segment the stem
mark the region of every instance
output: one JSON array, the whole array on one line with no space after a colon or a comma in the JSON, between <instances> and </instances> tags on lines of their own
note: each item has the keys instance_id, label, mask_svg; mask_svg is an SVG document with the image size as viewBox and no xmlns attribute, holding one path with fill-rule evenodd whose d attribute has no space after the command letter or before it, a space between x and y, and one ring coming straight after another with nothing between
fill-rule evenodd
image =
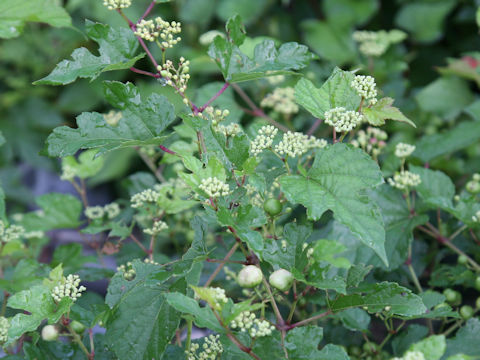
<instances>
[{"instance_id":1,"label":"stem","mask_svg":"<svg viewBox=\"0 0 480 360\"><path fill-rule=\"evenodd\" d=\"M289 324L291 321L295 312L296 306L299 300L299 298L296 298L293 302L291 307L290 312L287 318L286 322Z\"/></svg>"},{"instance_id":2,"label":"stem","mask_svg":"<svg viewBox=\"0 0 480 360\"><path fill-rule=\"evenodd\" d=\"M339 139L338 142L342 142L344 139L347 133L345 132L344 132Z\"/></svg>"},{"instance_id":3,"label":"stem","mask_svg":"<svg viewBox=\"0 0 480 360\"><path fill-rule=\"evenodd\" d=\"M464 225L462 226L458 229L451 235L449 236L448 240L451 241L462 232L467 228L467 225Z\"/></svg>"},{"instance_id":4,"label":"stem","mask_svg":"<svg viewBox=\"0 0 480 360\"><path fill-rule=\"evenodd\" d=\"M132 233L130 236L133 241L134 241L147 255L149 251L146 248Z\"/></svg>"},{"instance_id":5,"label":"stem","mask_svg":"<svg viewBox=\"0 0 480 360\"><path fill-rule=\"evenodd\" d=\"M151 235L149 248L148 253L148 255L149 259L153 261L153 256L155 241L156 237L155 235Z\"/></svg>"},{"instance_id":6,"label":"stem","mask_svg":"<svg viewBox=\"0 0 480 360\"><path fill-rule=\"evenodd\" d=\"M163 145L158 145L160 149L172 155L177 155L177 153L169 149Z\"/></svg>"},{"instance_id":7,"label":"stem","mask_svg":"<svg viewBox=\"0 0 480 360\"><path fill-rule=\"evenodd\" d=\"M191 344L192 324L192 321L193 320L189 319L187 321L187 335L185 349L187 352L190 348Z\"/></svg>"},{"instance_id":8,"label":"stem","mask_svg":"<svg viewBox=\"0 0 480 360\"><path fill-rule=\"evenodd\" d=\"M206 154L207 152L207 151L204 139L203 134L201 131L197 131L197 137L199 145L199 148L200 156L202 156L202 154Z\"/></svg>"},{"instance_id":9,"label":"stem","mask_svg":"<svg viewBox=\"0 0 480 360\"><path fill-rule=\"evenodd\" d=\"M423 290L420 283L418 278L413 267L411 263L412 255L412 244L409 244L408 251L408 258L406 263L413 281L419 293L421 293L424 291Z\"/></svg>"},{"instance_id":10,"label":"stem","mask_svg":"<svg viewBox=\"0 0 480 360\"><path fill-rule=\"evenodd\" d=\"M332 312L331 310L327 310L327 311L318 315L306 319L293 324L286 327L287 330L290 330L296 327L301 326L320 319L333 313Z\"/></svg>"},{"instance_id":11,"label":"stem","mask_svg":"<svg viewBox=\"0 0 480 360\"><path fill-rule=\"evenodd\" d=\"M90 342L90 347L91 351L90 351L92 359L94 358L95 352L94 341L93 334L93 330L94 329L90 328L88 330Z\"/></svg>"},{"instance_id":12,"label":"stem","mask_svg":"<svg viewBox=\"0 0 480 360\"><path fill-rule=\"evenodd\" d=\"M145 75L156 78L160 78L162 76L159 74L155 74L150 72L135 68L136 67L130 67L130 70L136 73L140 74Z\"/></svg>"},{"instance_id":13,"label":"stem","mask_svg":"<svg viewBox=\"0 0 480 360\"><path fill-rule=\"evenodd\" d=\"M140 151L138 147L137 146L136 150L138 154L143 161L148 167L155 176L156 177L158 181L162 183L166 181L162 174L160 173L152 161L148 156L149 155L144 154Z\"/></svg>"},{"instance_id":14,"label":"stem","mask_svg":"<svg viewBox=\"0 0 480 360\"><path fill-rule=\"evenodd\" d=\"M224 262L220 263L219 264L215 270L210 276L204 285L204 287L208 287L218 274L224 266L226 261L228 261L230 257L234 254L237 249L240 243L236 241L232 248L230 250L226 255L224 258Z\"/></svg>"},{"instance_id":15,"label":"stem","mask_svg":"<svg viewBox=\"0 0 480 360\"><path fill-rule=\"evenodd\" d=\"M322 122L322 119L318 118L317 118L313 124L307 132L307 135L311 135L315 132Z\"/></svg>"},{"instance_id":16,"label":"stem","mask_svg":"<svg viewBox=\"0 0 480 360\"><path fill-rule=\"evenodd\" d=\"M151 11L154 7L156 3L155 1L152 1L142 16L137 23L144 19Z\"/></svg>"},{"instance_id":17,"label":"stem","mask_svg":"<svg viewBox=\"0 0 480 360\"><path fill-rule=\"evenodd\" d=\"M197 110L200 112L202 112L214 101L228 88L230 84L227 82L225 82L225 83L221 89L211 98L201 107Z\"/></svg>"},{"instance_id":18,"label":"stem","mask_svg":"<svg viewBox=\"0 0 480 360\"><path fill-rule=\"evenodd\" d=\"M87 357L87 359L92 360L93 358L93 354L91 354L83 343L79 335L72 329L70 324L69 323L66 327L71 335L72 335L74 342L76 342Z\"/></svg>"},{"instance_id":19,"label":"stem","mask_svg":"<svg viewBox=\"0 0 480 360\"><path fill-rule=\"evenodd\" d=\"M334 145L337 141L336 138L336 132L335 128L333 128L332 141Z\"/></svg>"}]
</instances>

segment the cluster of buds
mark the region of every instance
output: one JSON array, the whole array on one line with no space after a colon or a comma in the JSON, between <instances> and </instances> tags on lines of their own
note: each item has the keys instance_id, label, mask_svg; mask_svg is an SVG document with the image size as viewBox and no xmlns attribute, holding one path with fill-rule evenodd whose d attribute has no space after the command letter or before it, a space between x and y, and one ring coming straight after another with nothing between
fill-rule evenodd
<instances>
[{"instance_id":1,"label":"cluster of buds","mask_svg":"<svg viewBox=\"0 0 480 360\"><path fill-rule=\"evenodd\" d=\"M377 92L375 79L372 76L356 75L350 84L353 89L363 98L371 105L375 104L377 101Z\"/></svg>"},{"instance_id":2,"label":"cluster of buds","mask_svg":"<svg viewBox=\"0 0 480 360\"><path fill-rule=\"evenodd\" d=\"M248 311L244 311L238 315L235 319L231 321L230 326L233 329L238 329L242 332L248 332L251 337L262 337L271 335L275 327L268 322L264 320L257 319L255 314Z\"/></svg>"},{"instance_id":3,"label":"cluster of buds","mask_svg":"<svg viewBox=\"0 0 480 360\"><path fill-rule=\"evenodd\" d=\"M209 287L204 289L208 291L210 300L214 303L209 302L213 309L218 310L216 311L221 311L223 307L228 301L228 299L225 293L225 290L221 288L217 287ZM197 294L194 295L197 297Z\"/></svg>"},{"instance_id":4,"label":"cluster of buds","mask_svg":"<svg viewBox=\"0 0 480 360\"><path fill-rule=\"evenodd\" d=\"M171 48L175 45L180 41L181 41L181 37L175 36L181 32L181 22L172 21L172 22L165 21L160 17L158 17L153 20L148 20L142 19L136 26L135 35L140 37L148 41L156 41L158 38L159 44L163 49Z\"/></svg>"},{"instance_id":5,"label":"cluster of buds","mask_svg":"<svg viewBox=\"0 0 480 360\"><path fill-rule=\"evenodd\" d=\"M122 112L113 110L112 110L107 113L108 114L103 114L103 117L106 123L111 126L113 127L117 126L117 125L119 121L122 117L123 116Z\"/></svg>"},{"instance_id":6,"label":"cluster of buds","mask_svg":"<svg viewBox=\"0 0 480 360\"><path fill-rule=\"evenodd\" d=\"M258 134L255 138L251 143L250 150L253 155L257 156L266 149L271 147L273 143L275 137L278 131L278 129L271 125L267 125L262 127L258 132Z\"/></svg>"},{"instance_id":7,"label":"cluster of buds","mask_svg":"<svg viewBox=\"0 0 480 360\"><path fill-rule=\"evenodd\" d=\"M290 132L284 133L282 140L275 146L275 152L281 155L287 155L293 157L300 156L304 154L309 150L313 148L324 148L327 144L326 140L320 139L316 139L315 137L306 135L300 132L292 132L288 131Z\"/></svg>"},{"instance_id":8,"label":"cluster of buds","mask_svg":"<svg viewBox=\"0 0 480 360\"><path fill-rule=\"evenodd\" d=\"M223 352L223 347L219 340L220 335L210 335L204 338L205 339L203 345L201 346L197 343L191 343L190 348L185 351L187 360L214 360L218 358ZM201 352L197 354L197 351L201 348Z\"/></svg>"},{"instance_id":9,"label":"cluster of buds","mask_svg":"<svg viewBox=\"0 0 480 360\"><path fill-rule=\"evenodd\" d=\"M231 192L228 184L215 177L209 177L202 180L199 188L206 193L209 197L213 198L217 198L223 196L228 196Z\"/></svg>"},{"instance_id":10,"label":"cluster of buds","mask_svg":"<svg viewBox=\"0 0 480 360\"><path fill-rule=\"evenodd\" d=\"M137 208L141 207L147 203L155 203L157 202L160 195L158 192L152 189L147 189L139 193L133 195L130 200L132 209L133 208Z\"/></svg>"},{"instance_id":11,"label":"cluster of buds","mask_svg":"<svg viewBox=\"0 0 480 360\"><path fill-rule=\"evenodd\" d=\"M127 8L131 6L131 0L104 0L102 4L108 8L108 10L113 10Z\"/></svg>"},{"instance_id":12,"label":"cluster of buds","mask_svg":"<svg viewBox=\"0 0 480 360\"><path fill-rule=\"evenodd\" d=\"M8 339L8 331L10 327L10 324L7 318L0 316L0 344L1 344L5 343Z\"/></svg>"},{"instance_id":13,"label":"cluster of buds","mask_svg":"<svg viewBox=\"0 0 480 360\"><path fill-rule=\"evenodd\" d=\"M315 248L308 248L309 244L306 242L305 241L302 245L302 251L305 251L307 248L306 256L307 254L307 258L309 258L313 255L314 249Z\"/></svg>"},{"instance_id":14,"label":"cluster of buds","mask_svg":"<svg viewBox=\"0 0 480 360\"><path fill-rule=\"evenodd\" d=\"M81 293L87 289L83 286L79 286L81 281L79 276L70 274L66 277L62 277L61 283L54 287L51 294L53 298L56 302L60 302L64 297L69 297L74 302L81 297Z\"/></svg>"},{"instance_id":15,"label":"cluster of buds","mask_svg":"<svg viewBox=\"0 0 480 360\"><path fill-rule=\"evenodd\" d=\"M472 194L476 194L480 193L480 174L476 173L477 174L473 174L473 176L471 180L467 182L466 186L466 190L470 193Z\"/></svg>"},{"instance_id":16,"label":"cluster of buds","mask_svg":"<svg viewBox=\"0 0 480 360\"><path fill-rule=\"evenodd\" d=\"M144 263L146 264L157 265L157 266L161 265L161 264L151 259L147 258L145 260L144 258Z\"/></svg>"},{"instance_id":17,"label":"cluster of buds","mask_svg":"<svg viewBox=\"0 0 480 360\"><path fill-rule=\"evenodd\" d=\"M217 126L220 122L224 121L226 117L230 114L229 110L225 109L225 110L216 109L211 106L207 106L202 114L201 112L197 115L205 119L209 119L211 122L212 126Z\"/></svg>"},{"instance_id":18,"label":"cluster of buds","mask_svg":"<svg viewBox=\"0 0 480 360\"><path fill-rule=\"evenodd\" d=\"M332 109L325 112L325 123L333 127L336 132L347 132L355 128L355 127L363 122L364 118L362 114L358 112L350 110L347 110L343 107L337 107Z\"/></svg>"},{"instance_id":19,"label":"cluster of buds","mask_svg":"<svg viewBox=\"0 0 480 360\"><path fill-rule=\"evenodd\" d=\"M163 221L159 220L155 220L157 221L154 221L152 228L148 228L144 230L144 233L154 236L158 235L161 231L168 229L168 225Z\"/></svg>"},{"instance_id":20,"label":"cluster of buds","mask_svg":"<svg viewBox=\"0 0 480 360\"><path fill-rule=\"evenodd\" d=\"M426 359L423 353L419 351L407 351L409 352L405 353L403 357L399 358L397 357L391 359L393 360L426 360Z\"/></svg>"},{"instance_id":21,"label":"cluster of buds","mask_svg":"<svg viewBox=\"0 0 480 360\"><path fill-rule=\"evenodd\" d=\"M277 85L285 81L285 76L283 75L272 75L274 76L270 76L266 77L266 81L267 80L269 84L273 85Z\"/></svg>"},{"instance_id":22,"label":"cluster of buds","mask_svg":"<svg viewBox=\"0 0 480 360\"><path fill-rule=\"evenodd\" d=\"M22 236L26 239L37 239L42 238L45 236L45 232L43 231L38 230L34 231L25 232Z\"/></svg>"},{"instance_id":23,"label":"cluster of buds","mask_svg":"<svg viewBox=\"0 0 480 360\"><path fill-rule=\"evenodd\" d=\"M241 128L239 124L235 123L233 123L226 125L221 125L223 124L217 125L214 129L215 131L221 133L226 137L234 137L240 133L241 132Z\"/></svg>"},{"instance_id":24,"label":"cluster of buds","mask_svg":"<svg viewBox=\"0 0 480 360\"><path fill-rule=\"evenodd\" d=\"M261 107L269 107L273 108L276 112L281 113L288 115L298 113L299 109L298 105L295 103L294 90L292 87L286 87L284 88L277 88L271 93L266 96L261 102Z\"/></svg>"},{"instance_id":25,"label":"cluster of buds","mask_svg":"<svg viewBox=\"0 0 480 360\"><path fill-rule=\"evenodd\" d=\"M19 239L25 235L25 230L22 226L16 225L11 225L7 227L6 227L4 223L1 219L0 222L0 241L3 243L7 243Z\"/></svg>"},{"instance_id":26,"label":"cluster of buds","mask_svg":"<svg viewBox=\"0 0 480 360\"><path fill-rule=\"evenodd\" d=\"M89 219L93 220L98 219L102 219L106 214L108 218L108 219L112 219L119 215L120 211L119 205L116 203L111 203L101 207L103 206L91 206L86 208L84 212L85 216Z\"/></svg>"},{"instance_id":27,"label":"cluster of buds","mask_svg":"<svg viewBox=\"0 0 480 360\"><path fill-rule=\"evenodd\" d=\"M187 84L190 78L189 72L189 68L190 62L181 56L178 68L175 68L172 61L168 60L162 65L158 65L157 69L160 73L162 77L166 79L167 85L171 86L175 86L177 90L181 93L185 92L187 88Z\"/></svg>"},{"instance_id":28,"label":"cluster of buds","mask_svg":"<svg viewBox=\"0 0 480 360\"><path fill-rule=\"evenodd\" d=\"M373 127L369 127L365 130L367 131L361 130L357 133L356 139L351 142L354 146L362 149L376 159L380 154L383 148L385 148L388 137L387 133L377 128Z\"/></svg>"},{"instance_id":29,"label":"cluster of buds","mask_svg":"<svg viewBox=\"0 0 480 360\"><path fill-rule=\"evenodd\" d=\"M418 186L421 182L421 179L419 175L403 170L404 171L397 172L393 177L388 179L388 182L391 186L401 190L405 190L406 189Z\"/></svg>"},{"instance_id":30,"label":"cluster of buds","mask_svg":"<svg viewBox=\"0 0 480 360\"><path fill-rule=\"evenodd\" d=\"M128 262L125 264L123 264L117 267L117 271L122 273L124 278L125 279L129 281L136 277L136 272L134 268L133 270L132 263L133 262Z\"/></svg>"},{"instance_id":31,"label":"cluster of buds","mask_svg":"<svg viewBox=\"0 0 480 360\"><path fill-rule=\"evenodd\" d=\"M367 56L378 57L384 54L388 48L391 44L398 43L402 41L406 38L406 33L402 31L394 29L395 30L388 31L382 30L377 32L369 31L357 31L353 33L353 39L359 43L359 49L361 53Z\"/></svg>"},{"instance_id":32,"label":"cluster of buds","mask_svg":"<svg viewBox=\"0 0 480 360\"><path fill-rule=\"evenodd\" d=\"M403 159L409 156L414 152L416 147L413 145L401 142L397 144L395 150L395 156L399 158Z\"/></svg>"}]
</instances>

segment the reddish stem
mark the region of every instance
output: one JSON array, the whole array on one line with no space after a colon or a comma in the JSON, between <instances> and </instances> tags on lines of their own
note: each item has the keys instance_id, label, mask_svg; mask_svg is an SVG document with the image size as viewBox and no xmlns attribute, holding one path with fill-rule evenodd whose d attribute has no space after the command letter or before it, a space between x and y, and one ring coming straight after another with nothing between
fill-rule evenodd
<instances>
[{"instance_id":1,"label":"reddish stem","mask_svg":"<svg viewBox=\"0 0 480 360\"><path fill-rule=\"evenodd\" d=\"M146 71L138 69L134 67L131 67L130 70L136 73L145 75L156 78L160 78L161 76L160 74L156 74Z\"/></svg>"},{"instance_id":2,"label":"reddish stem","mask_svg":"<svg viewBox=\"0 0 480 360\"><path fill-rule=\"evenodd\" d=\"M137 23L144 19L151 11L154 7L156 3L155 1L156 0L152 1L142 16L137 22Z\"/></svg>"},{"instance_id":3,"label":"reddish stem","mask_svg":"<svg viewBox=\"0 0 480 360\"><path fill-rule=\"evenodd\" d=\"M172 155L177 155L177 153L173 151L162 145L159 145L159 148L165 152L166 152Z\"/></svg>"},{"instance_id":4,"label":"reddish stem","mask_svg":"<svg viewBox=\"0 0 480 360\"><path fill-rule=\"evenodd\" d=\"M312 124L311 128L307 131L307 135L312 135L317 129L322 122L322 119L318 118L317 118L315 122Z\"/></svg>"},{"instance_id":5,"label":"reddish stem","mask_svg":"<svg viewBox=\"0 0 480 360\"><path fill-rule=\"evenodd\" d=\"M225 83L221 89L210 99L201 107L197 110L200 112L202 112L214 101L228 88L230 84L227 82L225 82Z\"/></svg>"}]
</instances>

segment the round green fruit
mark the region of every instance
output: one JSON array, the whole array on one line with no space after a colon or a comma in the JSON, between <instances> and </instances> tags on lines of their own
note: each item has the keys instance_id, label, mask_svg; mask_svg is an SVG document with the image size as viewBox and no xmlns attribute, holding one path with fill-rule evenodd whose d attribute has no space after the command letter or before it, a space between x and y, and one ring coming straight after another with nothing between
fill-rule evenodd
<instances>
[{"instance_id":1,"label":"round green fruit","mask_svg":"<svg viewBox=\"0 0 480 360\"><path fill-rule=\"evenodd\" d=\"M458 264L465 265L468 263L468 258L464 255L460 255L457 260L458 262Z\"/></svg>"},{"instance_id":2,"label":"round green fruit","mask_svg":"<svg viewBox=\"0 0 480 360\"><path fill-rule=\"evenodd\" d=\"M455 290L448 288L443 291L443 295L445 296L447 302L449 303L453 303L455 302L457 297L456 292Z\"/></svg>"},{"instance_id":3,"label":"round green fruit","mask_svg":"<svg viewBox=\"0 0 480 360\"><path fill-rule=\"evenodd\" d=\"M480 298L479 296L476 300L476 303L475 304L477 309L480 309Z\"/></svg>"},{"instance_id":4,"label":"round green fruit","mask_svg":"<svg viewBox=\"0 0 480 360\"><path fill-rule=\"evenodd\" d=\"M275 216L279 214L282 210L282 205L280 201L274 198L268 198L264 203L264 208L265 212L271 216Z\"/></svg>"},{"instance_id":5,"label":"round green fruit","mask_svg":"<svg viewBox=\"0 0 480 360\"><path fill-rule=\"evenodd\" d=\"M252 265L248 265L243 268L238 274L237 279L238 284L242 287L247 288L252 288L258 285L262 282L263 275L261 270L256 266Z\"/></svg>"},{"instance_id":6,"label":"round green fruit","mask_svg":"<svg viewBox=\"0 0 480 360\"><path fill-rule=\"evenodd\" d=\"M55 325L47 325L43 327L41 333L42 339L45 341L54 341L58 339L59 335L59 333Z\"/></svg>"},{"instance_id":7,"label":"round green fruit","mask_svg":"<svg viewBox=\"0 0 480 360\"><path fill-rule=\"evenodd\" d=\"M476 278L475 281L475 285L474 285L476 290L480 291L480 276Z\"/></svg>"},{"instance_id":8,"label":"round green fruit","mask_svg":"<svg viewBox=\"0 0 480 360\"><path fill-rule=\"evenodd\" d=\"M83 334L86 328L86 326L79 322L75 320L70 323L71 328L78 334Z\"/></svg>"},{"instance_id":9,"label":"round green fruit","mask_svg":"<svg viewBox=\"0 0 480 360\"><path fill-rule=\"evenodd\" d=\"M469 305L465 305L460 308L460 314L462 318L466 320L472 317L474 313L474 309L470 306Z\"/></svg>"},{"instance_id":10,"label":"round green fruit","mask_svg":"<svg viewBox=\"0 0 480 360\"><path fill-rule=\"evenodd\" d=\"M269 283L275 288L281 291L288 291L293 283L294 278L292 274L288 271L284 269L279 269L272 273L269 277Z\"/></svg>"}]
</instances>

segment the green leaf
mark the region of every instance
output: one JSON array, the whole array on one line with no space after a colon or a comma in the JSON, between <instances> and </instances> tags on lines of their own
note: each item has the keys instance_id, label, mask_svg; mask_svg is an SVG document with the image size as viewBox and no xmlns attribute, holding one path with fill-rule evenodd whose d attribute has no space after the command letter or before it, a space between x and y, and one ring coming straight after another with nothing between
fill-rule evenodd
<instances>
[{"instance_id":1,"label":"green leaf","mask_svg":"<svg viewBox=\"0 0 480 360\"><path fill-rule=\"evenodd\" d=\"M413 2L405 4L396 15L395 22L398 26L412 33L413 38L417 41L422 42L431 42L436 40L441 37L444 19L456 4L456 0L442 0L438 1Z\"/></svg>"},{"instance_id":2,"label":"green leaf","mask_svg":"<svg viewBox=\"0 0 480 360\"><path fill-rule=\"evenodd\" d=\"M339 143L317 151L315 159L306 177L299 175L285 175L279 178L282 190L290 202L303 204L307 209L308 217L315 220L319 219L326 210L332 210L336 219L347 226L363 243L374 250L386 265L388 262L384 248L385 238L385 232L382 219L376 204L371 201L364 191L380 184L383 180L377 164L366 154L352 146Z\"/></svg>"},{"instance_id":3,"label":"green leaf","mask_svg":"<svg viewBox=\"0 0 480 360\"><path fill-rule=\"evenodd\" d=\"M316 118L323 118L326 111L336 107L344 107L348 110L357 110L360 103L360 98L356 91L350 85L355 75L351 72L335 68L333 72L330 76L320 88L316 88L313 83L305 78L300 79L295 86L295 98L296 102L305 108Z\"/></svg>"},{"instance_id":4,"label":"green leaf","mask_svg":"<svg viewBox=\"0 0 480 360\"><path fill-rule=\"evenodd\" d=\"M92 22L88 20L86 22L87 36L99 44L98 56L93 55L90 51L83 47L74 50L71 56L73 60L64 60L58 64L54 70L47 76L34 82L35 85L65 85L73 82L78 78L90 78L93 82L101 73L109 71L127 69L133 66L137 61L145 56L145 53L135 56L136 51L139 45L135 36L131 30L126 28L115 29L107 25Z\"/></svg>"},{"instance_id":5,"label":"green leaf","mask_svg":"<svg viewBox=\"0 0 480 360\"><path fill-rule=\"evenodd\" d=\"M445 132L424 136L417 142L415 152L412 154L424 162L428 162L440 156L445 155L464 148L479 141L480 139L480 121L468 121L458 124L455 128L444 131Z\"/></svg>"},{"instance_id":6,"label":"green leaf","mask_svg":"<svg viewBox=\"0 0 480 360\"><path fill-rule=\"evenodd\" d=\"M376 126L380 126L385 124L385 120L393 120L397 121L404 122L416 128L416 125L409 119L397 108L392 105L394 101L392 98L386 97L381 99L377 103L370 107L367 107L362 110L365 117L369 124Z\"/></svg>"},{"instance_id":7,"label":"green leaf","mask_svg":"<svg viewBox=\"0 0 480 360\"><path fill-rule=\"evenodd\" d=\"M418 341L427 335L429 331L427 327L422 325L414 324L410 324L407 329L400 332L397 336L393 338L392 343L393 355L400 356L407 351L408 348L414 343Z\"/></svg>"},{"instance_id":8,"label":"green leaf","mask_svg":"<svg viewBox=\"0 0 480 360\"><path fill-rule=\"evenodd\" d=\"M261 43L255 46L253 58L250 58L242 52L236 44L228 39L217 36L209 47L208 54L216 63L219 67L226 81L232 83L257 79L269 76L285 74L294 74L293 70L298 70L304 68L315 56L309 52L306 46L293 42L282 44L278 50L273 40L265 40ZM243 38L239 35L241 31L239 22L231 19L228 24L228 31L232 34L236 34L232 40L238 41Z\"/></svg>"},{"instance_id":9,"label":"green leaf","mask_svg":"<svg viewBox=\"0 0 480 360\"><path fill-rule=\"evenodd\" d=\"M64 297L57 306L54 301L50 292L49 288L42 285L36 285L29 289L16 293L9 298L7 305L11 308L26 311L31 314L18 313L10 320L10 327L8 331L9 343L16 339L26 332L32 331L36 330L43 320L47 319L49 324L56 323L70 308L73 302L70 298Z\"/></svg>"},{"instance_id":10,"label":"green leaf","mask_svg":"<svg viewBox=\"0 0 480 360\"><path fill-rule=\"evenodd\" d=\"M445 352L446 348L446 340L444 335L432 335L423 340L412 345L409 349L409 351L416 351L420 352L424 354L425 360L439 360Z\"/></svg>"},{"instance_id":11,"label":"green leaf","mask_svg":"<svg viewBox=\"0 0 480 360\"><path fill-rule=\"evenodd\" d=\"M368 313L362 309L356 308L351 308L345 310L338 313L338 317L342 322L344 326L350 330L355 331L360 331L364 332L368 330L370 323L370 317Z\"/></svg>"},{"instance_id":12,"label":"green leaf","mask_svg":"<svg viewBox=\"0 0 480 360\"><path fill-rule=\"evenodd\" d=\"M99 154L121 148L146 145L161 144L165 138L161 133L175 120L174 109L165 97L155 94L150 95L145 101L141 99L137 88L131 83L125 83L105 81L104 87L107 100L113 105L121 109L121 117L115 126L107 124L102 114L94 112L86 112L77 117L77 129L65 126L57 127L47 139L46 148L48 155L62 157L75 154L78 150L83 149L95 148L99 150Z\"/></svg>"},{"instance_id":13,"label":"green leaf","mask_svg":"<svg viewBox=\"0 0 480 360\"><path fill-rule=\"evenodd\" d=\"M242 19L240 15L237 14L228 19L225 27L228 37L234 45L241 46L244 41L246 37L246 32L245 28L242 23Z\"/></svg>"},{"instance_id":14,"label":"green leaf","mask_svg":"<svg viewBox=\"0 0 480 360\"><path fill-rule=\"evenodd\" d=\"M349 261L345 258L341 257L337 257L337 255L343 252L347 249L344 245L336 241L332 240L321 239L315 242L313 249L312 257L315 261L320 262L326 262L336 267L349 269L351 265Z\"/></svg>"},{"instance_id":15,"label":"green leaf","mask_svg":"<svg viewBox=\"0 0 480 360\"><path fill-rule=\"evenodd\" d=\"M346 352L344 348L338 345L331 344L327 344L320 352L317 359L320 360L350 360L350 358Z\"/></svg>"},{"instance_id":16,"label":"green leaf","mask_svg":"<svg viewBox=\"0 0 480 360\"><path fill-rule=\"evenodd\" d=\"M83 179L91 177L97 174L102 168L104 164L104 157L94 157L99 151L95 149L90 150L84 151L78 156L78 160L73 156L68 156L62 159L62 167L66 167L70 169L76 176Z\"/></svg>"},{"instance_id":17,"label":"green leaf","mask_svg":"<svg viewBox=\"0 0 480 360\"><path fill-rule=\"evenodd\" d=\"M386 306L390 306L389 314L393 314L406 317L424 314L427 310L420 297L414 294L409 289L402 287L395 283L381 282L368 287L362 288L362 292L341 296L331 303L331 308L334 312L355 307L366 307L370 313L382 312Z\"/></svg>"},{"instance_id":18,"label":"green leaf","mask_svg":"<svg viewBox=\"0 0 480 360\"><path fill-rule=\"evenodd\" d=\"M470 355L478 357L480 353L480 320L477 318L470 318L467 322L463 327L458 330L454 338L447 340L447 349L442 359L445 359L452 355L459 354Z\"/></svg>"},{"instance_id":19,"label":"green leaf","mask_svg":"<svg viewBox=\"0 0 480 360\"><path fill-rule=\"evenodd\" d=\"M81 201L72 195L55 193L50 193L37 197L35 201L41 209L40 211L35 211L25 214L19 222L19 224L23 226L29 231L35 231L37 230L46 231L54 229L73 228L78 227L81 223L79 220L83 207Z\"/></svg>"},{"instance_id":20,"label":"green leaf","mask_svg":"<svg viewBox=\"0 0 480 360\"><path fill-rule=\"evenodd\" d=\"M433 209L440 208L444 210L451 211L453 208L453 203L452 201L455 194L455 186L452 181L447 175L440 171L436 171L426 168L414 166L410 166L409 170L414 173L420 175L421 179L421 182L415 189L417 193L423 201Z\"/></svg>"},{"instance_id":21,"label":"green leaf","mask_svg":"<svg viewBox=\"0 0 480 360\"><path fill-rule=\"evenodd\" d=\"M9 0L2 0L0 3L0 38L13 38L19 36L23 31L26 22L37 22L46 23L52 26L59 27L69 27L72 25L70 16L56 0L31 0L27 1Z\"/></svg>"},{"instance_id":22,"label":"green leaf","mask_svg":"<svg viewBox=\"0 0 480 360\"><path fill-rule=\"evenodd\" d=\"M318 359L318 345L323 337L323 328L316 326L305 326L301 327L297 327L287 333L285 340L285 347L289 356L288 358L297 360L304 359Z\"/></svg>"},{"instance_id":23,"label":"green leaf","mask_svg":"<svg viewBox=\"0 0 480 360\"><path fill-rule=\"evenodd\" d=\"M232 20L231 14L239 14L246 24L249 24L261 17L266 8L270 3L266 0L245 0L241 1L231 0L223 0L216 3L216 13L219 18L223 20ZM234 15L233 18L238 17L238 15ZM253 8L256 11L252 11Z\"/></svg>"},{"instance_id":24,"label":"green leaf","mask_svg":"<svg viewBox=\"0 0 480 360\"><path fill-rule=\"evenodd\" d=\"M343 27L347 27L353 25L361 25L370 19L378 9L380 3L376 0L325 0L322 5L328 19L332 19L335 23L335 24Z\"/></svg>"},{"instance_id":25,"label":"green leaf","mask_svg":"<svg viewBox=\"0 0 480 360\"><path fill-rule=\"evenodd\" d=\"M135 359L160 359L165 349L174 335L180 321L180 314L168 304L165 297L166 289L164 282L170 275L167 271L159 269L157 265L145 264L137 260L132 263L136 273L134 280L130 281L125 280L122 274L118 273L114 276L108 290L106 302L112 309L107 326L106 339L109 346L115 353L120 360Z\"/></svg>"}]
</instances>

